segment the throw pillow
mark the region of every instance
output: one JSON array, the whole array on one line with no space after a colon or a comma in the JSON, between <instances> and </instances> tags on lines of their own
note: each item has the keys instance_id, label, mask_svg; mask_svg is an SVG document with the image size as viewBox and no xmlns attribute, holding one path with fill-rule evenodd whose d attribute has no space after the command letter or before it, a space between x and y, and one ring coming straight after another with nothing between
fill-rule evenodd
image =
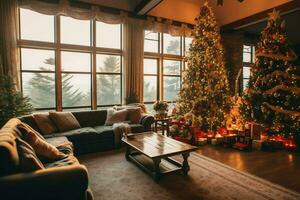
<instances>
[{"instance_id":1,"label":"throw pillow","mask_svg":"<svg viewBox=\"0 0 300 200\"><path fill-rule=\"evenodd\" d=\"M50 112L49 115L51 119L53 121L60 132L63 132L75 129L81 128L80 124L79 123L73 114L69 112Z\"/></svg>"},{"instance_id":2,"label":"throw pillow","mask_svg":"<svg viewBox=\"0 0 300 200\"><path fill-rule=\"evenodd\" d=\"M65 154L61 153L56 147L50 144L44 139L43 139L38 135L40 134L26 124L25 123L21 123L18 125L18 129L23 133L23 137L26 142L29 143L37 154L38 155L48 159L55 159L53 160L64 158L65 156Z\"/></svg>"},{"instance_id":3,"label":"throw pillow","mask_svg":"<svg viewBox=\"0 0 300 200\"><path fill-rule=\"evenodd\" d=\"M48 113L38 113L40 114L35 114L33 115L36 123L39 128L41 131L43 135L45 135L53 133L58 132L57 128L54 124L50 118Z\"/></svg>"},{"instance_id":4,"label":"throw pillow","mask_svg":"<svg viewBox=\"0 0 300 200\"><path fill-rule=\"evenodd\" d=\"M118 111L117 111L112 108L111 108L107 110L107 116L106 120L105 125L113 125L115 123L123 122L127 119L128 111L125 109Z\"/></svg>"},{"instance_id":5,"label":"throw pillow","mask_svg":"<svg viewBox=\"0 0 300 200\"><path fill-rule=\"evenodd\" d=\"M32 147L27 143L19 138L16 138L17 148L18 153L20 162L20 171L23 172L30 172L41 169L45 169L43 165L36 155Z\"/></svg>"},{"instance_id":6,"label":"throw pillow","mask_svg":"<svg viewBox=\"0 0 300 200\"><path fill-rule=\"evenodd\" d=\"M140 107L132 108L134 107L129 107L128 109L127 107L128 113L128 118L127 118L130 122L134 124L138 124L139 123L142 116L142 109Z\"/></svg>"}]
</instances>

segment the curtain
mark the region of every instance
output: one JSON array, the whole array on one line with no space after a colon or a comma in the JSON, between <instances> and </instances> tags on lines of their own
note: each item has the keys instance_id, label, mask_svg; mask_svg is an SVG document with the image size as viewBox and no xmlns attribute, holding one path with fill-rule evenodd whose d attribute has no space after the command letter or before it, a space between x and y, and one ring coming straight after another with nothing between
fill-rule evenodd
<instances>
[{"instance_id":1,"label":"curtain","mask_svg":"<svg viewBox=\"0 0 300 200\"><path fill-rule=\"evenodd\" d=\"M94 19L105 23L114 24L122 24L127 22L128 18L128 13L120 10L120 14L113 14L101 11L98 6L90 5L87 4L88 6L84 8L72 5L69 0L59 0L59 3L53 3L45 1L33 0L20 0L20 6L23 8L29 9L43 14L52 15L59 15L68 16L76 19L85 20L90 20Z\"/></svg>"},{"instance_id":2,"label":"curtain","mask_svg":"<svg viewBox=\"0 0 300 200\"><path fill-rule=\"evenodd\" d=\"M13 77L15 84L18 90L20 85L19 78L19 53L17 47L17 40L19 31L18 30L18 5L17 0L1 1L0 2L0 74L1 76L5 75L9 75Z\"/></svg>"},{"instance_id":3,"label":"curtain","mask_svg":"<svg viewBox=\"0 0 300 200\"><path fill-rule=\"evenodd\" d=\"M141 25L142 21L136 19L134 23L129 23L124 25L124 64L125 89L125 97L133 97L133 96L138 98L139 102L143 102L143 69L144 47L144 30Z\"/></svg>"}]
</instances>

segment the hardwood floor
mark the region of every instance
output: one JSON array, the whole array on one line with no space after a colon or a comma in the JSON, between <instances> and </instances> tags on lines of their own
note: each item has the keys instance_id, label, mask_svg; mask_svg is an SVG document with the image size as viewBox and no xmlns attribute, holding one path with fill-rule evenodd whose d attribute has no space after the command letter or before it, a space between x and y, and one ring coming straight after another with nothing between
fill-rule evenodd
<instances>
[{"instance_id":1,"label":"hardwood floor","mask_svg":"<svg viewBox=\"0 0 300 200\"><path fill-rule=\"evenodd\" d=\"M206 156L230 166L237 169L257 176L265 179L272 182L294 190L300 193L300 153L290 152L283 150L270 152L260 151L255 151L245 152L219 146L206 145L201 147L197 152L202 155Z\"/></svg>"}]
</instances>

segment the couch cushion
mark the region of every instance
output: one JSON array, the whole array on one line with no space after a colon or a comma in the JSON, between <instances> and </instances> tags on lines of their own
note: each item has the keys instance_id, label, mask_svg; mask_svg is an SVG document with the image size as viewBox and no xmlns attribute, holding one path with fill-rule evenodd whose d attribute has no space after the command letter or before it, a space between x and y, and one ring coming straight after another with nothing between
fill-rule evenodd
<instances>
[{"instance_id":1,"label":"couch cushion","mask_svg":"<svg viewBox=\"0 0 300 200\"><path fill-rule=\"evenodd\" d=\"M58 132L58 130L57 128L50 118L48 113L38 113L33 115L36 123L40 130L43 135L50 134L54 132Z\"/></svg>"},{"instance_id":2,"label":"couch cushion","mask_svg":"<svg viewBox=\"0 0 300 200\"><path fill-rule=\"evenodd\" d=\"M24 116L18 118L23 122L27 124L35 130L39 132L41 132L41 131L37 125L33 116L34 115L28 115Z\"/></svg>"},{"instance_id":3,"label":"couch cushion","mask_svg":"<svg viewBox=\"0 0 300 200\"><path fill-rule=\"evenodd\" d=\"M133 124L138 124L140 122L142 115L142 109L139 107L135 107L137 108L127 108L128 112L128 115L127 120L131 122Z\"/></svg>"},{"instance_id":4,"label":"couch cushion","mask_svg":"<svg viewBox=\"0 0 300 200\"><path fill-rule=\"evenodd\" d=\"M64 132L61 133L57 133L51 134L52 137L63 136L67 137L68 139L70 135L71 136L75 136L93 134L97 134L97 132L94 128L90 127L83 127L85 128L80 128Z\"/></svg>"},{"instance_id":5,"label":"couch cushion","mask_svg":"<svg viewBox=\"0 0 300 200\"><path fill-rule=\"evenodd\" d=\"M58 167L70 165L78 165L80 164L78 160L75 156L71 155L68 155L68 156L60 160L54 161L55 162L44 163L45 168Z\"/></svg>"},{"instance_id":6,"label":"couch cushion","mask_svg":"<svg viewBox=\"0 0 300 200\"><path fill-rule=\"evenodd\" d=\"M114 123L118 123L123 122L127 120L128 112L129 111L125 109L117 111L113 109L108 109L107 111L107 115L105 123L105 125L113 125Z\"/></svg>"},{"instance_id":7,"label":"couch cushion","mask_svg":"<svg viewBox=\"0 0 300 200\"><path fill-rule=\"evenodd\" d=\"M48 159L60 159L66 156L63 153L59 152L57 148L49 143L43 138L39 135L40 134L26 124L24 123L22 123L18 125L18 129L23 133L23 137L25 141L29 143L33 148L36 153L40 156L44 157Z\"/></svg>"},{"instance_id":8,"label":"couch cushion","mask_svg":"<svg viewBox=\"0 0 300 200\"><path fill-rule=\"evenodd\" d=\"M46 141L51 144L55 146L56 147L66 144L70 143L69 142L69 140L64 136L57 136L59 137L46 138Z\"/></svg>"},{"instance_id":9,"label":"couch cushion","mask_svg":"<svg viewBox=\"0 0 300 200\"><path fill-rule=\"evenodd\" d=\"M111 135L109 136L113 135L113 130L112 126L107 126L103 125L105 126L97 126L93 128L98 132L96 133L98 133L102 135Z\"/></svg>"},{"instance_id":10,"label":"couch cushion","mask_svg":"<svg viewBox=\"0 0 300 200\"><path fill-rule=\"evenodd\" d=\"M16 139L17 143L17 147L20 163L20 171L23 172L30 172L41 169L44 169L44 167L42 163L36 155L32 147L27 143L19 138Z\"/></svg>"},{"instance_id":11,"label":"couch cushion","mask_svg":"<svg viewBox=\"0 0 300 200\"><path fill-rule=\"evenodd\" d=\"M144 126L143 126L140 124L129 124L131 128L131 132L133 133L137 133L144 132Z\"/></svg>"},{"instance_id":12,"label":"couch cushion","mask_svg":"<svg viewBox=\"0 0 300 200\"><path fill-rule=\"evenodd\" d=\"M4 128L0 130L0 176L16 173L18 169L19 163L19 158L17 150L16 139L16 138L12 133L12 128Z\"/></svg>"},{"instance_id":13,"label":"couch cushion","mask_svg":"<svg viewBox=\"0 0 300 200\"><path fill-rule=\"evenodd\" d=\"M63 132L80 128L80 124L71 112L49 112L50 117L52 121L53 121L60 132Z\"/></svg>"},{"instance_id":14,"label":"couch cushion","mask_svg":"<svg viewBox=\"0 0 300 200\"><path fill-rule=\"evenodd\" d=\"M94 111L80 111L72 112L73 114L79 122L82 128L83 127L92 127L97 126L104 125L106 119L107 111L108 110L96 110Z\"/></svg>"}]
</instances>

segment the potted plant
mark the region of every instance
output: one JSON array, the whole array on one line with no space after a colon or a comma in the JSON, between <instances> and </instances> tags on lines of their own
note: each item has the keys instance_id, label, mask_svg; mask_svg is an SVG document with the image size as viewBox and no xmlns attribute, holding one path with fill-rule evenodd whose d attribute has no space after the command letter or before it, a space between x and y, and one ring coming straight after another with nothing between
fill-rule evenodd
<instances>
[{"instance_id":1,"label":"potted plant","mask_svg":"<svg viewBox=\"0 0 300 200\"><path fill-rule=\"evenodd\" d=\"M156 112L155 117L159 119L162 119L166 117L167 115L168 108L168 104L164 101L157 101L153 104L153 108Z\"/></svg>"}]
</instances>

